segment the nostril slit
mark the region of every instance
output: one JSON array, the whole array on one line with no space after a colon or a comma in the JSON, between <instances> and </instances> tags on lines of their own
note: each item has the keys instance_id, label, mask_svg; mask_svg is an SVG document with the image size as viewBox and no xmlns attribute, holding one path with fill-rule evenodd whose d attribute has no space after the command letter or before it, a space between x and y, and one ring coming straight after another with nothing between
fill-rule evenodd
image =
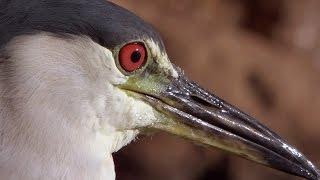
<instances>
[{"instance_id":1,"label":"nostril slit","mask_svg":"<svg viewBox=\"0 0 320 180\"><path fill-rule=\"evenodd\" d=\"M216 106L213 104L212 104L209 102L197 96L191 95L190 98L194 101L204 106L209 107L217 108L217 106Z\"/></svg>"}]
</instances>

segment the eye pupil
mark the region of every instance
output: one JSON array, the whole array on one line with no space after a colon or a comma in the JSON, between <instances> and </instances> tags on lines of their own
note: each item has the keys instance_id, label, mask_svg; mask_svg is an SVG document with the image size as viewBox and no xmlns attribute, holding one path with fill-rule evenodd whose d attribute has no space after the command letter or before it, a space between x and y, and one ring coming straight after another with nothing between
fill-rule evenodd
<instances>
[{"instance_id":1,"label":"eye pupil","mask_svg":"<svg viewBox=\"0 0 320 180\"><path fill-rule=\"evenodd\" d=\"M140 61L141 57L141 52L140 54L139 50L134 51L131 55L131 61L134 63L136 63Z\"/></svg>"}]
</instances>

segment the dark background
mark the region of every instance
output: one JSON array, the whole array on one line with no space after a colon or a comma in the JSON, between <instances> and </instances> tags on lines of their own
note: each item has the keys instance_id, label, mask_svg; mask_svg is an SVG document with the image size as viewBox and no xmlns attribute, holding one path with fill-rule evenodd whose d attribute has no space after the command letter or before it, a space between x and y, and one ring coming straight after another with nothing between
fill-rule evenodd
<instances>
[{"instance_id":1,"label":"dark background","mask_svg":"<svg viewBox=\"0 0 320 180\"><path fill-rule=\"evenodd\" d=\"M165 41L168 53L172 61L185 70L186 74L203 86L257 118L278 133L303 152L320 167L320 164L320 68L320 0L169 0L113 0L118 4L122 5L140 16L155 26ZM150 137L140 137L139 140L122 149L114 155L118 180L204 180L208 179L225 180L283 180L300 179L241 159L216 149L209 150L194 145L182 139L161 133Z\"/></svg>"}]
</instances>

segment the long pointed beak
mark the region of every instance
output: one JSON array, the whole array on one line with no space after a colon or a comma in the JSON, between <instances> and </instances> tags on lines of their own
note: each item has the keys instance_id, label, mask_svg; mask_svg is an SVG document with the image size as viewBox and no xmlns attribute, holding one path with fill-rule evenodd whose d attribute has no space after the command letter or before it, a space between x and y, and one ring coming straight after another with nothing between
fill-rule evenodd
<instances>
[{"instance_id":1,"label":"long pointed beak","mask_svg":"<svg viewBox=\"0 0 320 180\"><path fill-rule=\"evenodd\" d=\"M179 78L170 80L170 84L167 88L157 95L143 91L143 99L149 103L160 112L174 120L165 122L161 124L154 125L157 129L161 129L184 137L205 145L217 147L248 159L270 167L312 180L320 179L319 171L316 168L305 156L296 149L284 141L276 134L253 118L223 100L201 88L195 83L188 80L182 75Z\"/></svg>"}]
</instances>

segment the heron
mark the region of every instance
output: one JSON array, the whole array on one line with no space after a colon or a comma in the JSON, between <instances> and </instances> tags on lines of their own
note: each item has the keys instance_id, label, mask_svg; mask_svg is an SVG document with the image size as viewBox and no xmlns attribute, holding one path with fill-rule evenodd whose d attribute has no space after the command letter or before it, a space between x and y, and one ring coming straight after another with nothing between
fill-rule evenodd
<instances>
[{"instance_id":1,"label":"heron","mask_svg":"<svg viewBox=\"0 0 320 180\"><path fill-rule=\"evenodd\" d=\"M0 0L0 158L0 179L22 179L26 180L37 179L104 179L111 180L116 178L112 154L133 141L137 135L157 131L164 131L184 138L207 147L214 147L227 151L263 165L312 180L320 179L320 174L316 167L305 156L275 133L252 117L201 87L196 83L188 79L181 69L171 63L160 35L155 31L153 27L131 12L111 2L103 0Z\"/></svg>"}]
</instances>

